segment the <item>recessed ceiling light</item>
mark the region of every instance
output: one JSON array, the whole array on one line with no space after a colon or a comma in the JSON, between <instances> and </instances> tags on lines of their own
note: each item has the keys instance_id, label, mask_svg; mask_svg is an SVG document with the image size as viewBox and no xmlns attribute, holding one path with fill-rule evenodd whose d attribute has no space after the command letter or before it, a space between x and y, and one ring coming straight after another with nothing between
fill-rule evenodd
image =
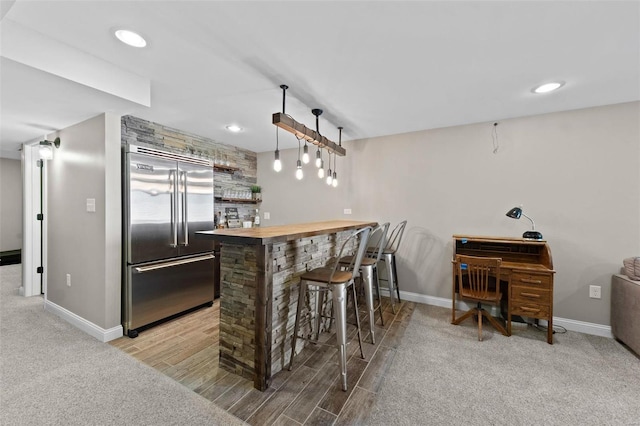
<instances>
[{"instance_id":1,"label":"recessed ceiling light","mask_svg":"<svg viewBox=\"0 0 640 426\"><path fill-rule=\"evenodd\" d=\"M128 45L135 47L141 48L146 46L147 44L146 40L140 35L134 32L129 30L120 29L115 31L115 35L119 40Z\"/></svg>"},{"instance_id":2,"label":"recessed ceiling light","mask_svg":"<svg viewBox=\"0 0 640 426\"><path fill-rule=\"evenodd\" d=\"M237 125L233 124L234 125L227 125L226 128L229 131L235 133L241 132L243 129L243 128Z\"/></svg>"},{"instance_id":3,"label":"recessed ceiling light","mask_svg":"<svg viewBox=\"0 0 640 426\"><path fill-rule=\"evenodd\" d=\"M532 92L538 94L546 93L557 90L565 84L565 82L560 81L558 82L552 82L543 84L536 87L532 89Z\"/></svg>"}]
</instances>

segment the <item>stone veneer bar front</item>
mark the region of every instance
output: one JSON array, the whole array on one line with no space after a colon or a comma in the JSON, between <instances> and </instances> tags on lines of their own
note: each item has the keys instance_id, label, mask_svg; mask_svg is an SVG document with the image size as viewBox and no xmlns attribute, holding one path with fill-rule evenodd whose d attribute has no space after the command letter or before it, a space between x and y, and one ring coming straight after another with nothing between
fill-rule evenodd
<instances>
[{"instance_id":1,"label":"stone veneer bar front","mask_svg":"<svg viewBox=\"0 0 640 426\"><path fill-rule=\"evenodd\" d=\"M261 391L269 387L272 375L281 370L289 361L291 340L294 324L300 277L307 270L326 265L329 260L337 256L342 244L354 230L369 226L375 226L376 222L335 220L331 221L257 228L225 229L199 232L199 237L212 239L220 243L221 278L220 317L220 366L237 374L254 380L254 386Z\"/></svg>"}]
</instances>

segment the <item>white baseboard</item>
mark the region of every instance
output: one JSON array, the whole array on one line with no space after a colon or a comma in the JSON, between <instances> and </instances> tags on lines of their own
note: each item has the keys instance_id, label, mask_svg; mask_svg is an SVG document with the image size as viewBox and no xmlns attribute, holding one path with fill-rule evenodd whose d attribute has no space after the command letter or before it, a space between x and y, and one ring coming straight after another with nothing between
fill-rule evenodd
<instances>
[{"instance_id":1,"label":"white baseboard","mask_svg":"<svg viewBox=\"0 0 640 426\"><path fill-rule=\"evenodd\" d=\"M45 300L44 305L45 310L58 316L82 331L102 342L107 342L123 336L123 329L122 324L108 329L104 329L68 310L48 300Z\"/></svg>"},{"instance_id":2,"label":"white baseboard","mask_svg":"<svg viewBox=\"0 0 640 426\"><path fill-rule=\"evenodd\" d=\"M610 338L614 338L610 326L564 318L553 316L554 326L561 326L570 331ZM404 291L400 291L400 295L403 300L430 305L448 308L452 307L452 300L447 298L436 297ZM463 310L471 308L463 302L457 302L457 308ZM381 287L381 294L389 298L389 291ZM541 321L541 325L546 325L546 321Z\"/></svg>"},{"instance_id":3,"label":"white baseboard","mask_svg":"<svg viewBox=\"0 0 640 426\"><path fill-rule=\"evenodd\" d=\"M592 323L585 322L576 320L557 317L553 316L554 326L561 326L568 330L593 335L610 338L614 337L611 330L610 326Z\"/></svg>"}]
</instances>

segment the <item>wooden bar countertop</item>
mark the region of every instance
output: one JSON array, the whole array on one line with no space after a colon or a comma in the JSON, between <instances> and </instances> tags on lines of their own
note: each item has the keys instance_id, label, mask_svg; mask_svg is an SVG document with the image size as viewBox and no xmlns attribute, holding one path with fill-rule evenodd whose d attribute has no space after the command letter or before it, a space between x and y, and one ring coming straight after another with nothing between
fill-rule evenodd
<instances>
[{"instance_id":1,"label":"wooden bar countertop","mask_svg":"<svg viewBox=\"0 0 640 426\"><path fill-rule=\"evenodd\" d=\"M359 229L368 226L376 226L377 222L369 221L335 220L327 221L297 224L265 227L222 229L207 231L199 231L195 233L201 237L215 240L213 241L250 245L265 245L269 244L289 241L312 236L334 233L354 229Z\"/></svg>"}]
</instances>

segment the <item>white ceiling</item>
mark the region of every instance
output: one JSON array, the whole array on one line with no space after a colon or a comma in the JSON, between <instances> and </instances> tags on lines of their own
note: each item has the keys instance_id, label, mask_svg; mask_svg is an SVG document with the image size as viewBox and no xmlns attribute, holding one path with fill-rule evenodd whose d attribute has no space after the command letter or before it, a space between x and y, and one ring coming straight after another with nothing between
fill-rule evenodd
<instances>
[{"instance_id":1,"label":"white ceiling","mask_svg":"<svg viewBox=\"0 0 640 426\"><path fill-rule=\"evenodd\" d=\"M270 1L19 1L2 2L0 147L4 156L16 155L19 145L106 111L136 116L258 152L274 150L275 136L270 114L282 111L281 83L288 84L286 112L309 127L316 127L311 108L323 108L319 131L337 142L337 126L344 126L343 140L355 139L640 100L640 2L415 1L411 2L381 1L348 2ZM150 44L142 50L123 45L112 36L114 27L127 27L142 33ZM537 96L530 91L534 85L553 80L567 81L561 91ZM230 134L224 127L235 122L245 129L241 134ZM294 137L280 137L282 148L298 146Z\"/></svg>"}]
</instances>

